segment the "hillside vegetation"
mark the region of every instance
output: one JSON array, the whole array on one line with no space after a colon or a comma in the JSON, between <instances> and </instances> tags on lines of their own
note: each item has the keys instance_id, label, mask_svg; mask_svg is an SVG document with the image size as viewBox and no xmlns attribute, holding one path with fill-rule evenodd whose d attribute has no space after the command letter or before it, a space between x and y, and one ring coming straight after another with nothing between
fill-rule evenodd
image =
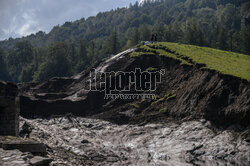
<instances>
[{"instance_id":1,"label":"hillside vegetation","mask_svg":"<svg viewBox=\"0 0 250 166\"><path fill-rule=\"evenodd\" d=\"M250 56L238 53L226 51L205 47L196 46L177 43L163 42L158 43L150 44L142 46L135 52L131 53L131 57L135 57L143 55L154 55L156 54L160 56L165 56L179 60L183 64L191 66L195 64L199 64L205 66L201 68L206 68L210 69L215 70L223 74L235 76L246 80L250 81Z\"/></svg>"},{"instance_id":2,"label":"hillside vegetation","mask_svg":"<svg viewBox=\"0 0 250 166\"><path fill-rule=\"evenodd\" d=\"M250 17L249 19L250 3L248 0L165 0L152 3L146 2L141 6L137 3L133 4L126 8L120 8L106 12L100 12L94 17L84 18L71 22L66 22L62 25L57 25L47 34L41 31L25 37L0 41L0 80L15 82L39 81L48 79L52 77L70 76L78 73L100 60L106 57L136 45L141 41L146 41L151 39L151 35L155 33L158 34L158 41L163 41L203 46L247 54L250 54Z\"/></svg>"}]
</instances>

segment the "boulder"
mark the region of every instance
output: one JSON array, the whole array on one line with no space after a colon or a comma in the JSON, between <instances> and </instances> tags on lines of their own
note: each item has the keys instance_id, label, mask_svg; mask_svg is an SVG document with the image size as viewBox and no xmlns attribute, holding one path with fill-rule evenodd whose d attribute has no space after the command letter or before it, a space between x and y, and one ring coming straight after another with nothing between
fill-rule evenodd
<instances>
[{"instance_id":1,"label":"boulder","mask_svg":"<svg viewBox=\"0 0 250 166\"><path fill-rule=\"evenodd\" d=\"M48 166L53 160L49 158L39 156L35 156L35 157L30 159L29 162L32 166Z\"/></svg>"},{"instance_id":2,"label":"boulder","mask_svg":"<svg viewBox=\"0 0 250 166\"><path fill-rule=\"evenodd\" d=\"M5 135L17 136L19 132L19 112L20 108L19 103L19 97L17 97L18 91L18 89L16 85L11 83L7 83L2 81L0 81L0 135L2 135L7 136Z\"/></svg>"},{"instance_id":3,"label":"boulder","mask_svg":"<svg viewBox=\"0 0 250 166\"><path fill-rule=\"evenodd\" d=\"M46 153L46 146L42 143L38 143L34 142L26 143L13 142L11 143L7 142L9 143L2 143L2 148L5 150L12 150L17 149L23 152L37 153L41 153L42 154Z\"/></svg>"}]
</instances>

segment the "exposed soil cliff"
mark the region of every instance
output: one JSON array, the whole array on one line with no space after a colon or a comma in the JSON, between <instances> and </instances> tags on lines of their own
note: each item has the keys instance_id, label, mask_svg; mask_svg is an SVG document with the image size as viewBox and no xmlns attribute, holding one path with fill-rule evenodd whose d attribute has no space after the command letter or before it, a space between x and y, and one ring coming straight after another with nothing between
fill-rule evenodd
<instances>
[{"instance_id":1,"label":"exposed soil cliff","mask_svg":"<svg viewBox=\"0 0 250 166\"><path fill-rule=\"evenodd\" d=\"M127 71L125 72L135 71L135 67L145 71L148 68L165 69L165 74L163 75L161 83L157 87L156 93L159 99L153 100L152 99L138 100L104 99L104 92L92 91L86 90L89 85L89 80L95 78L90 78L89 73L94 71L90 69L73 77L67 78L53 78L47 81L36 83L19 84L20 92L21 115L25 117L35 117L39 116L46 117L53 115L61 115L67 113L83 116L93 116L111 121L120 124L164 121L169 118L177 120L187 120L199 118L204 118L212 121L219 125L239 124L249 126L250 122L250 82L235 77L219 74L218 72L205 69L201 69L201 66L197 65L192 66L182 65L175 59L153 55L142 56L135 58L130 58L129 53L135 50L131 49L105 60L92 67L99 71ZM165 94L172 94L171 100L163 99ZM103 81L97 78L97 82Z\"/></svg>"},{"instance_id":2,"label":"exposed soil cliff","mask_svg":"<svg viewBox=\"0 0 250 166\"><path fill-rule=\"evenodd\" d=\"M135 71L137 67L144 71L158 71L165 69L161 78L156 78L158 82L154 98L146 99L105 99L105 91L99 91L105 89L112 90L112 86L104 87L105 83L96 87L93 82L101 83L105 82L109 85L113 85L120 75L114 75L107 79L103 78L101 73L94 76L95 72L91 68L73 77L67 78L53 78L44 82L19 84L20 94L20 109L23 123L29 128L28 132L21 127L22 136L34 139L48 145L48 156L54 160L52 164L71 165L216 165L220 164L237 165L248 165L249 161L250 119L250 82L206 69L202 69L203 65L182 65L175 59L162 56L152 55L139 56L133 59L129 54L135 50L131 49L110 58L105 59L101 62L94 65L93 68L100 72L122 71L127 72ZM127 80L122 83L125 87L132 86L129 92L122 91L122 94L146 94L150 92L133 90L138 81L131 85ZM147 79L141 79L141 84L146 83ZM90 87L95 88L97 91L89 91Z\"/></svg>"}]
</instances>

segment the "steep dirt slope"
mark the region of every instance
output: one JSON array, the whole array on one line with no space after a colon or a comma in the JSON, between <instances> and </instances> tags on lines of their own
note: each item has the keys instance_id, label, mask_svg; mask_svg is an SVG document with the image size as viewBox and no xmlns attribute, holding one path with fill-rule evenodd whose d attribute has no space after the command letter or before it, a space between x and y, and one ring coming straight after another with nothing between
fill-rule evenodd
<instances>
[{"instance_id":1,"label":"steep dirt slope","mask_svg":"<svg viewBox=\"0 0 250 166\"><path fill-rule=\"evenodd\" d=\"M141 123L165 121L171 118L174 120L185 120L205 118L219 125L239 124L249 126L250 124L250 86L249 82L235 77L223 75L211 70L201 69L199 65L187 66L189 65L180 65L180 62L174 59L152 55L141 56L136 58L131 58L128 54L134 50L132 49L105 60L100 63L92 66L100 71L135 71L135 68L141 68L142 71L149 68L165 69L165 73L162 78L162 82L156 88L157 99L134 100L108 99L104 99L104 92L90 91L83 90L89 86L89 72L94 70L90 69L75 76L70 78L55 78L39 83L25 83L19 85L20 91L20 95L21 115L25 117L34 117L38 116L47 117L53 115L61 115L67 113L83 116L91 116L111 121L119 124L132 123ZM103 80L97 79L97 82ZM115 81L113 77L111 81Z\"/></svg>"}]
</instances>

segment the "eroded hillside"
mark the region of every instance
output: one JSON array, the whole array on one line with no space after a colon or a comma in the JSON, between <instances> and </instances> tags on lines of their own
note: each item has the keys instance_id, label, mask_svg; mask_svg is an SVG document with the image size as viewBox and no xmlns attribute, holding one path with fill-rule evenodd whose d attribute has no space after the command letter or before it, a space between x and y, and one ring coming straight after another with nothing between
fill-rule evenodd
<instances>
[{"instance_id":1,"label":"eroded hillside","mask_svg":"<svg viewBox=\"0 0 250 166\"><path fill-rule=\"evenodd\" d=\"M232 54L230 58L211 54L199 55L204 57L196 59L199 52L183 51L181 47L192 49L192 46L174 44L176 50L161 43L141 46L125 51L109 58L104 59L87 70L73 77L55 78L42 82L18 84L20 91L20 109L22 118L21 127L22 137L34 139L47 145L47 156L53 160L52 164L71 165L139 165L216 165L220 164L239 165L249 165L249 139L250 85L246 78L240 78L247 76L239 71L247 70L248 66L241 66L238 71L228 70L229 73L220 72L221 66L225 69L240 62L246 55L236 55ZM115 92L112 85L124 73L132 73L137 70L152 74L157 83L156 91L137 91L136 84L152 83L152 80L142 78L131 83L127 80L121 83L125 87L131 87L130 91L120 91L117 96L132 94L142 96L154 93L154 98L135 98L127 99L107 97L107 92ZM219 67L220 62L215 63L207 62L209 55L212 60L227 58ZM102 73L109 73L108 80ZM156 73L161 73L161 77L157 77ZM192 51L203 49L197 47ZM213 53L221 52L215 49ZM232 64L230 59L236 59ZM119 74L110 74L118 71Z\"/></svg>"},{"instance_id":2,"label":"eroded hillside","mask_svg":"<svg viewBox=\"0 0 250 166\"><path fill-rule=\"evenodd\" d=\"M110 58L106 59L87 70L73 77L67 78L53 78L45 82L20 84L21 96L20 100L21 106L21 115L25 117L35 117L39 116L46 117L53 115L60 115L68 113L83 116L93 116L109 120L120 124L127 123L153 122L162 121L169 118L177 120L203 118L210 120L220 125L229 125L234 123L249 126L250 104L249 98L250 94L249 82L245 79L240 78L232 75L225 74L214 68L211 69L209 65L195 62L195 58L184 56L177 52L168 52L166 56L162 56L162 49L152 48L154 46L145 46L149 50L142 50L142 47L135 49L130 49ZM90 78L90 74L94 72L93 68L100 72L120 71L127 72L135 71L136 68L150 72L149 70L159 71L163 68L165 71L161 78L161 82L157 87L155 93L156 97L153 99L135 99L131 100L113 99L105 99L105 95L104 91L88 91L89 81L95 79L97 83L103 82L102 78ZM147 92L136 92L132 90L130 93L137 93L144 94ZM110 80L111 83L118 76L114 76ZM230 61L221 65L227 65L231 66ZM124 86L129 86L126 81ZM104 89L100 85L99 89ZM243 76L249 76L244 73Z\"/></svg>"}]
</instances>

